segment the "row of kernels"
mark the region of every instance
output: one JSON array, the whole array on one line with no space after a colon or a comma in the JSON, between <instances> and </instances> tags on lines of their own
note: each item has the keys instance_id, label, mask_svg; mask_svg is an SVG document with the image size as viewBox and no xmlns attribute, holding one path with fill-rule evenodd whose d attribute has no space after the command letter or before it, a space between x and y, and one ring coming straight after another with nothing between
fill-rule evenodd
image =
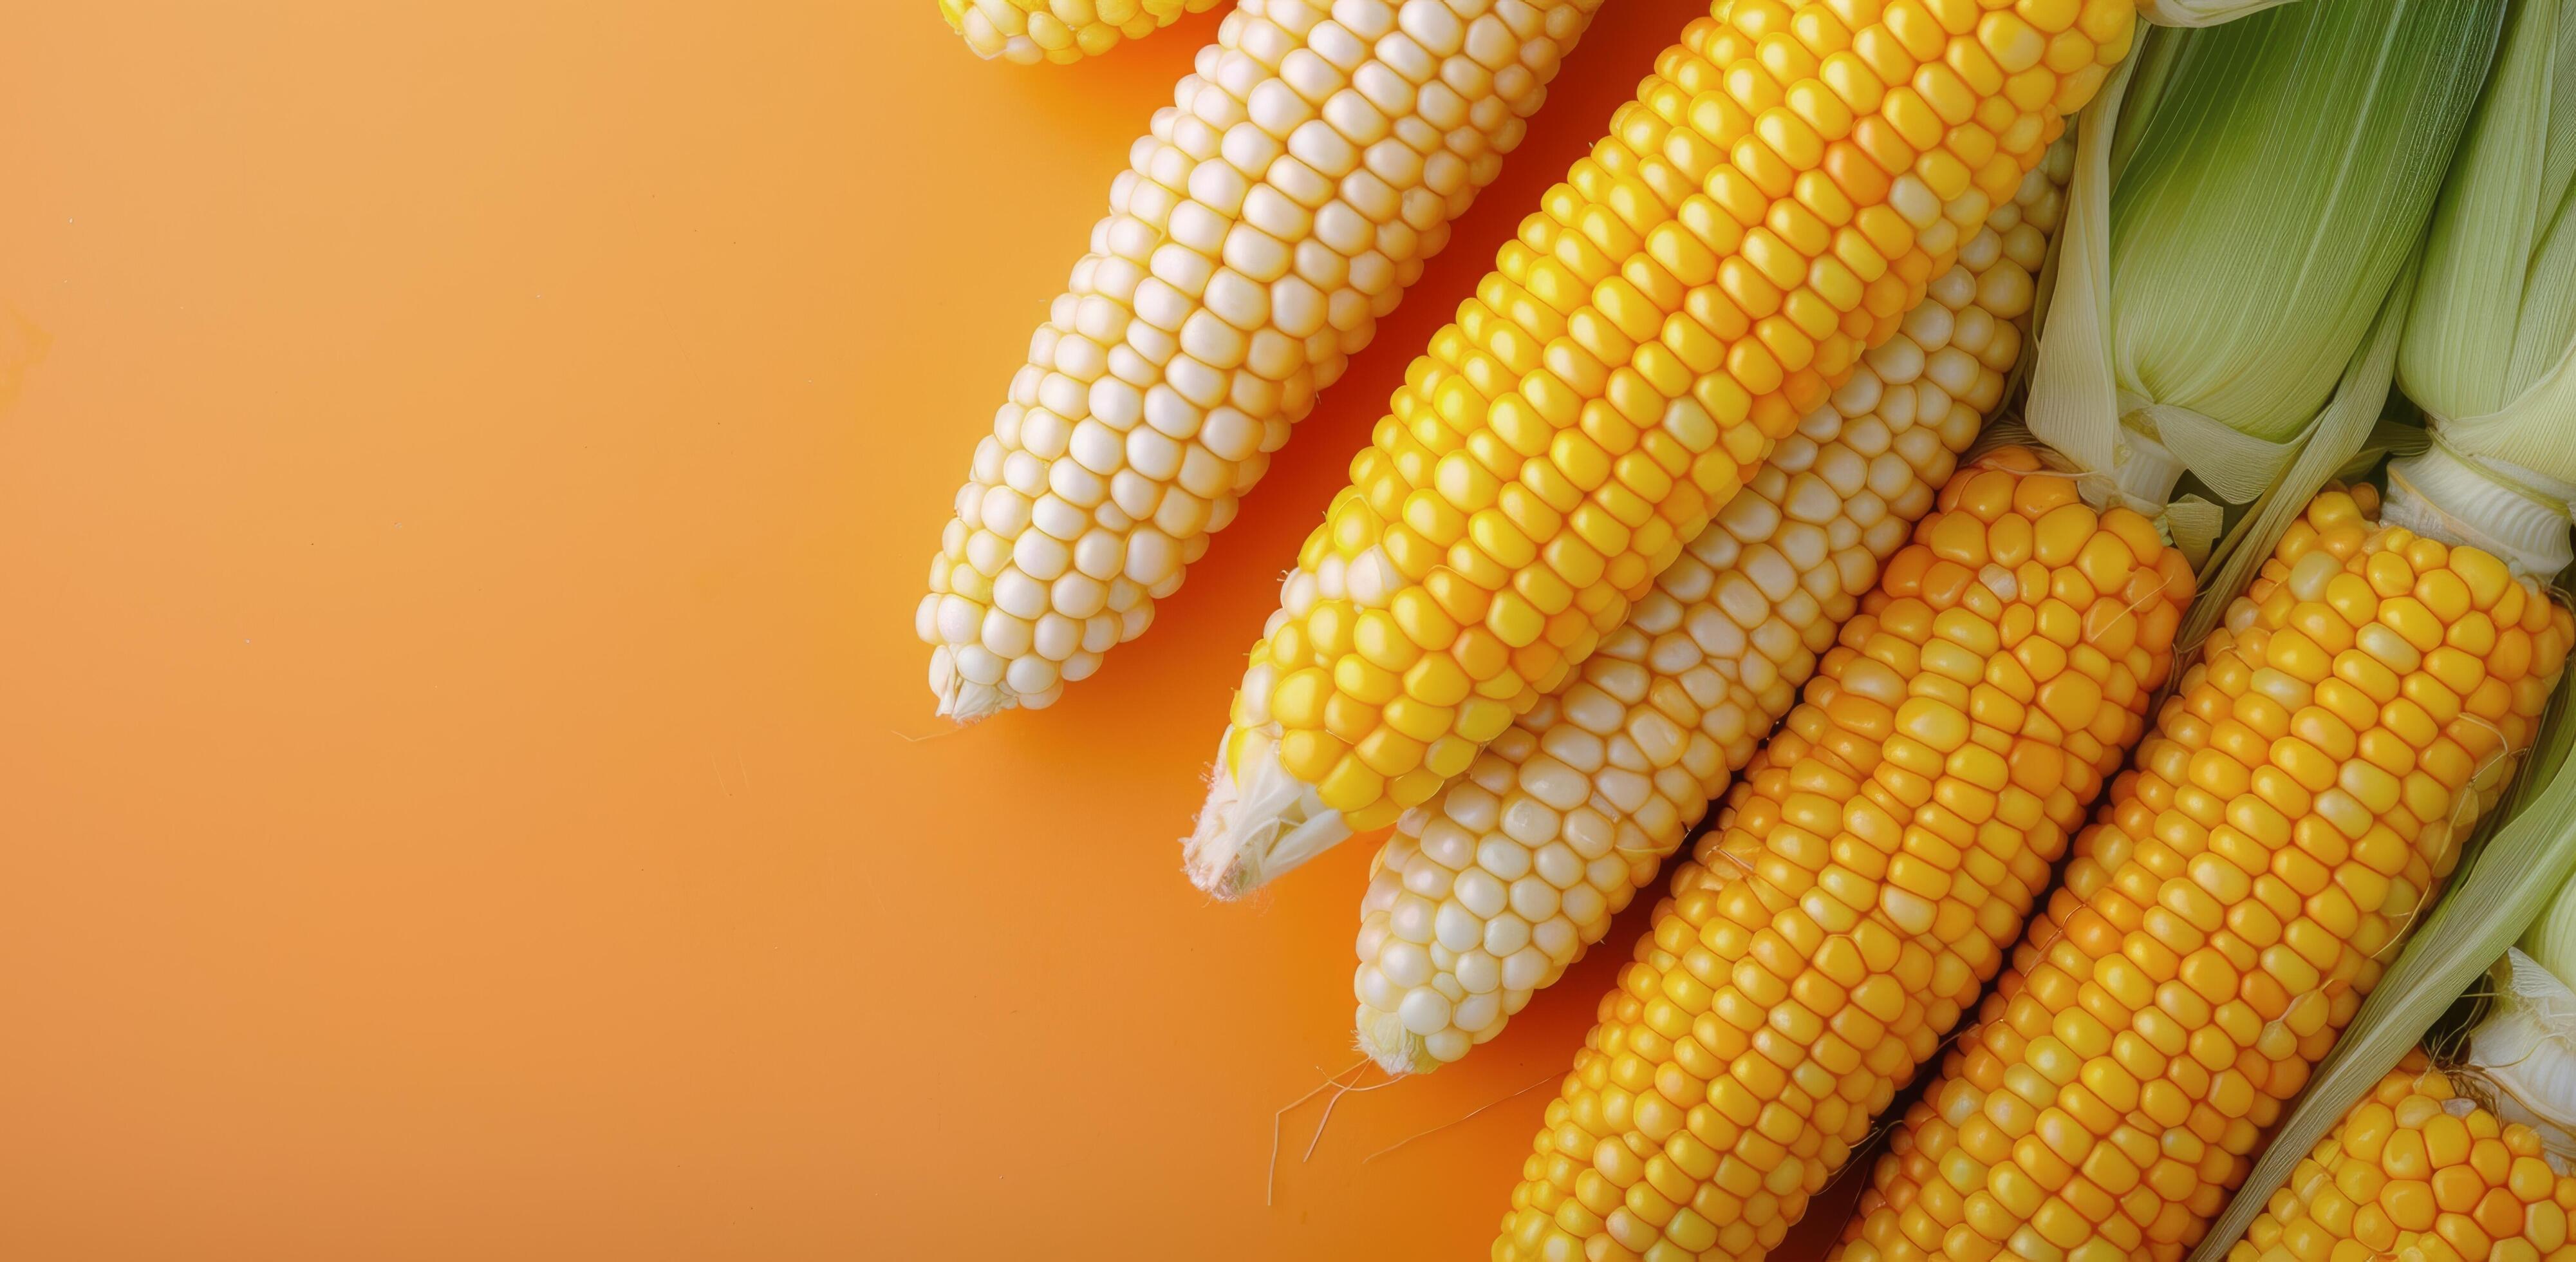
<instances>
[{"instance_id":1,"label":"row of kernels","mask_svg":"<svg viewBox=\"0 0 2576 1262\"><path fill-rule=\"evenodd\" d=\"M1856 375L1803 421L1559 695L1539 703L1423 811L1408 813L1378 859L1362 909L1357 1025L1364 1046L1390 1065L1426 1071L1495 1036L1535 989L1550 985L1603 934L1785 712L1888 555L1901 546L2004 388L2035 273L2062 207L2063 162L2035 173L1968 246L1910 321L1923 341L1900 334ZM1524 885L1550 870L1586 882L1598 897L1560 902ZM1945 389L1926 369L1958 349L1973 373ZM1526 911L1553 907L1538 940Z\"/></svg>"},{"instance_id":2,"label":"row of kernels","mask_svg":"<svg viewBox=\"0 0 2576 1262\"><path fill-rule=\"evenodd\" d=\"M1137 636L1267 468L1268 460L1448 237L1448 224L1495 175L1598 0L1493 0L1489 3L1260 0L1239 7L1136 147L1066 294L1057 299L975 460L916 619L921 636L934 646L933 687L947 693L964 683L999 689L1025 706L1049 703L1062 683L1089 675L1107 648Z\"/></svg>"}]
</instances>

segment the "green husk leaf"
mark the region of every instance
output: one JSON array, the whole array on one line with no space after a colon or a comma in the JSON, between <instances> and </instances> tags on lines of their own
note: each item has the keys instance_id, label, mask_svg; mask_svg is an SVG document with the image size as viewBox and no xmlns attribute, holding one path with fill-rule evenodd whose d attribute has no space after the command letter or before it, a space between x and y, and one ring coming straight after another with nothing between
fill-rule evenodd
<instances>
[{"instance_id":1,"label":"green husk leaf","mask_svg":"<svg viewBox=\"0 0 2576 1262\"><path fill-rule=\"evenodd\" d=\"M2398 368L2402 388L2429 413L2443 440L2462 453L2503 459L2561 481L2576 482L2576 227L2567 212L2576 188L2576 19L2559 0L2520 0L2509 17L2507 38L2427 235L2424 272Z\"/></svg>"},{"instance_id":2,"label":"green husk leaf","mask_svg":"<svg viewBox=\"0 0 2576 1262\"><path fill-rule=\"evenodd\" d=\"M2178 43L2167 89L2129 101L2121 123L2137 133L2113 199L2111 225L2117 374L2121 387L2153 403L2200 412L2254 437L2277 441L2297 434L2332 393L2423 231L2484 76L2503 12L2502 0L2338 0L2265 12L2220 29L2155 33L2155 41Z\"/></svg>"},{"instance_id":3,"label":"green husk leaf","mask_svg":"<svg viewBox=\"0 0 2576 1262\"><path fill-rule=\"evenodd\" d=\"M2387 298L2409 263L2472 105L2502 20L2505 0L2339 0L2277 9L2206 31L2153 30L2079 123L2081 146L2062 255L2028 408L2032 431L2114 486L2093 496L2160 513L2185 467L2222 502L2243 505L2272 493L2320 429L2330 395L2349 413L2332 418L2345 443L2323 470L2341 467L2380 406L2362 393L2386 372L2369 363L2373 330L2394 336Z\"/></svg>"},{"instance_id":4,"label":"green husk leaf","mask_svg":"<svg viewBox=\"0 0 2576 1262\"><path fill-rule=\"evenodd\" d=\"M2139 11L2148 22L2167 27L2201 27L2221 24L2288 1L2284 0L2140 0Z\"/></svg>"}]
</instances>

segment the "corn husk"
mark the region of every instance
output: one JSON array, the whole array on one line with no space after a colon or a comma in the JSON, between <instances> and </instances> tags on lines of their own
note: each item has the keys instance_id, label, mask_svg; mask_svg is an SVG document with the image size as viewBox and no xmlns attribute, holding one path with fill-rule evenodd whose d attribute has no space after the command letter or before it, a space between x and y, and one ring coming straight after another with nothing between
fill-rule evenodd
<instances>
[{"instance_id":1,"label":"corn husk","mask_svg":"<svg viewBox=\"0 0 2576 1262\"><path fill-rule=\"evenodd\" d=\"M2564 223L2576 174L2576 15L2559 0L2523 0L2511 12L2506 40L2426 237L2422 278L2412 306L2397 369L2401 387L2427 414L2432 450L2392 467L2390 507L2399 524L2435 523L2545 577L2570 561L2568 504L2576 485L2576 226Z\"/></svg>"},{"instance_id":2,"label":"corn husk","mask_svg":"<svg viewBox=\"0 0 2576 1262\"><path fill-rule=\"evenodd\" d=\"M2203 631L2251 568L2222 569L2229 556L2250 553L2259 562L2302 505L2363 446L2380 415L2394 367L2413 257L2502 23L2503 0L2338 0L2280 8L2209 30L2155 30L2079 121L2080 147L2070 213L2028 409L2032 430L2097 477L2092 497L2154 513L2208 578Z\"/></svg>"}]
</instances>

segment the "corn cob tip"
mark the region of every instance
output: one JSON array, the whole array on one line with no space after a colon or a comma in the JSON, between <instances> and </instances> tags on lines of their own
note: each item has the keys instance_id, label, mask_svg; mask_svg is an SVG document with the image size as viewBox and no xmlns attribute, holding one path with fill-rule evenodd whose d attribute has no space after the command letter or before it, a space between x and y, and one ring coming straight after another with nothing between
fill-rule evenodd
<instances>
[{"instance_id":1,"label":"corn cob tip","mask_svg":"<svg viewBox=\"0 0 2576 1262\"><path fill-rule=\"evenodd\" d=\"M1043 708L1061 694L1061 682L1039 694L1022 695L1009 687L1006 678L985 682L975 680L968 671L960 669L953 651L945 645L933 650L929 682L937 701L937 715L965 726L1012 708Z\"/></svg>"},{"instance_id":2,"label":"corn cob tip","mask_svg":"<svg viewBox=\"0 0 2576 1262\"><path fill-rule=\"evenodd\" d=\"M1378 1011L1363 1003L1358 1006L1355 1020L1356 1046L1389 1075L1399 1076L1431 1072L1444 1063L1428 1049L1427 1038L1408 1029L1401 1013Z\"/></svg>"},{"instance_id":3,"label":"corn cob tip","mask_svg":"<svg viewBox=\"0 0 2576 1262\"><path fill-rule=\"evenodd\" d=\"M1251 773L1239 780L1220 750L1207 796L1191 836L1184 841L1184 869L1194 885L1214 897L1227 900L1241 898L1351 836L1353 831L1341 812L1324 804L1316 789L1290 773L1274 749L1248 750L1244 764Z\"/></svg>"}]
</instances>

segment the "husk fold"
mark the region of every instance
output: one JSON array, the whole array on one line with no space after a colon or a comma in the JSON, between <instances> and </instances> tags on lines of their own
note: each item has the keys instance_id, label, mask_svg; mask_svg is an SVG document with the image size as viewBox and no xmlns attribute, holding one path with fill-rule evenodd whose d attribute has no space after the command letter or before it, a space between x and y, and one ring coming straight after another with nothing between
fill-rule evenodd
<instances>
[{"instance_id":1,"label":"husk fold","mask_svg":"<svg viewBox=\"0 0 2576 1262\"><path fill-rule=\"evenodd\" d=\"M2392 483L2460 482L2441 507L2520 567L2547 575L2568 564L2568 483L2576 483L2576 226L2566 223L2572 184L2576 184L2576 17L2561 0L2520 0L2509 15L2505 40L2427 233L2422 279L2413 301L2397 372L2402 390L2426 412L2436 449L2393 469Z\"/></svg>"}]
</instances>

